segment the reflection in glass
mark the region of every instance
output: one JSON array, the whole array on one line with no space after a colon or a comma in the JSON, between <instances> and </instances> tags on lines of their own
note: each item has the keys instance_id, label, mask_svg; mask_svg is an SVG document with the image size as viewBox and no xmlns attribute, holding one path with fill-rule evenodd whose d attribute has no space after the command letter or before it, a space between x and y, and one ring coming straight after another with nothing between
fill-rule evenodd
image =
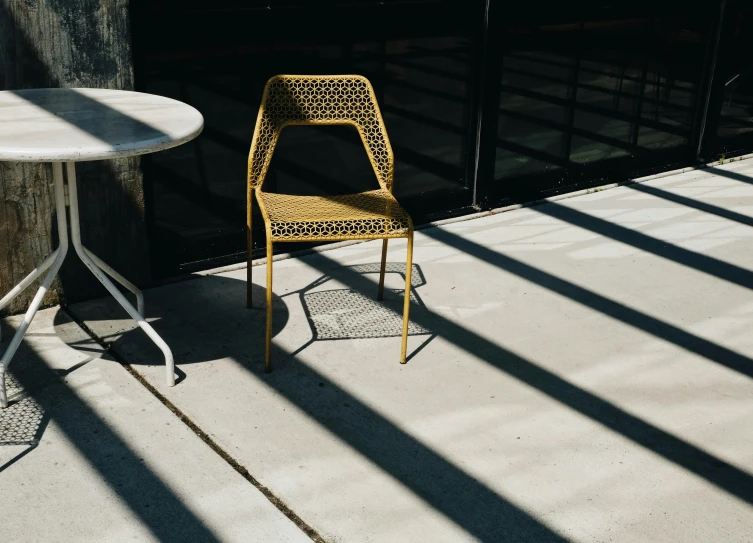
<instances>
[{"instance_id":1,"label":"reflection in glass","mask_svg":"<svg viewBox=\"0 0 753 543\"><path fill-rule=\"evenodd\" d=\"M687 149L691 131L704 51L705 24L690 17L666 17L636 16L604 21L585 20L571 24L555 24L505 29L506 46L500 57L501 73L495 178L502 180L521 179L517 187L505 182L510 191L526 193L521 176L552 174L533 183L531 189L538 192L610 175L624 176L645 164L662 160L662 153Z\"/></svg>"},{"instance_id":2,"label":"reflection in glass","mask_svg":"<svg viewBox=\"0 0 753 543\"><path fill-rule=\"evenodd\" d=\"M729 2L725 15L726 25L724 35L724 47L720 52L717 65L719 82L723 85L721 109L716 134L718 140L715 146L717 152L725 154L750 151L750 137L753 133L753 60L750 54L753 47L753 7L744 2Z\"/></svg>"}]
</instances>

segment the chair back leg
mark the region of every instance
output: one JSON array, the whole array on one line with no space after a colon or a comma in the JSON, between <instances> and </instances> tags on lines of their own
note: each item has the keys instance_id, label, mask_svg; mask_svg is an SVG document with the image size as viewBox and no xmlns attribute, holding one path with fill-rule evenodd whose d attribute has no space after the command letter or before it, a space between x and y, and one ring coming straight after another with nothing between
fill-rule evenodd
<instances>
[{"instance_id":1,"label":"chair back leg","mask_svg":"<svg viewBox=\"0 0 753 543\"><path fill-rule=\"evenodd\" d=\"M407 247L406 270L405 279L406 277L404 300L403 330L402 335L402 343L400 363L405 365L406 361L407 342L409 323L410 294L411 286L412 263L413 249L413 232L411 232L408 238Z\"/></svg>"},{"instance_id":2,"label":"chair back leg","mask_svg":"<svg viewBox=\"0 0 753 543\"><path fill-rule=\"evenodd\" d=\"M388 244L388 240L386 237L383 241L382 253L380 273L378 292L378 299L379 301L383 300L384 283L386 263L387 250Z\"/></svg>"}]
</instances>

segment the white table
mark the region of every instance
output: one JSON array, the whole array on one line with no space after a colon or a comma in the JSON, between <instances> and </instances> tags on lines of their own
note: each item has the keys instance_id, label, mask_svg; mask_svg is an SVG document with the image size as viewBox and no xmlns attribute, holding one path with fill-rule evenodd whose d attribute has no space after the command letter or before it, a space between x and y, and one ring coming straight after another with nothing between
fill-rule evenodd
<instances>
[{"instance_id":1,"label":"white table","mask_svg":"<svg viewBox=\"0 0 753 543\"><path fill-rule=\"evenodd\" d=\"M81 244L75 168L75 162L108 159L149 153L177 146L195 138L203 129L203 117L197 110L183 103L163 97L135 92L98 89L35 89L29 90L0 92L0 161L52 162L53 167L59 246L0 301L0 310L49 269L23 320L0 361L0 407L7 407L8 403L5 385L5 375L10 362L68 252L68 210L70 214L70 237L76 253L81 260L164 353L168 386L175 385L174 362L171 350L145 319L143 296L141 291ZM137 304L135 309L108 276L136 295Z\"/></svg>"}]
</instances>

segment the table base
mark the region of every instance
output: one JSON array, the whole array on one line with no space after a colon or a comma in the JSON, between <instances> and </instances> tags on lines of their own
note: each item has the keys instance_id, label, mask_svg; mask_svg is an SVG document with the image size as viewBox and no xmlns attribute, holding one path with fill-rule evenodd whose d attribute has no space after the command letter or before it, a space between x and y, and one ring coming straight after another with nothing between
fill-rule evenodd
<instances>
[{"instance_id":1,"label":"table base","mask_svg":"<svg viewBox=\"0 0 753 543\"><path fill-rule=\"evenodd\" d=\"M145 319L143 295L140 290L81 244L75 166L75 162L65 162L66 172L64 177L63 162L54 162L53 166L59 245L57 249L45 259L0 301L0 310L7 306L11 301L43 274L47 272L20 325L9 344L0 361L0 407L4 408L8 406L5 378L8 366L26 332L54 278L57 274L68 252L69 247L67 209L70 213L70 237L76 253L86 266L161 350L165 356L167 386L175 386L174 360L170 348ZM113 283L110 277L136 296L137 308L133 306Z\"/></svg>"}]
</instances>

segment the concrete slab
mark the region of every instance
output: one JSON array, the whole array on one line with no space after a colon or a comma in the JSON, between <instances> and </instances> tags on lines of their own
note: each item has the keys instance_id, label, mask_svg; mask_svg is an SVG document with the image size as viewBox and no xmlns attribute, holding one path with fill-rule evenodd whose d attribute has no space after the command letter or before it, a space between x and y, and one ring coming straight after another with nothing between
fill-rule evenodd
<instances>
[{"instance_id":1,"label":"concrete slab","mask_svg":"<svg viewBox=\"0 0 753 543\"><path fill-rule=\"evenodd\" d=\"M62 312L55 308L39 312L10 368L14 375L10 398L13 404L0 412L0 540L23 542L56 541L62 542L141 541L311 541L258 491L197 437L118 363L102 357L102 349ZM4 324L6 338L12 333L7 324L15 325L21 317L11 317Z\"/></svg>"},{"instance_id":2,"label":"concrete slab","mask_svg":"<svg viewBox=\"0 0 753 543\"><path fill-rule=\"evenodd\" d=\"M416 352L406 366L399 365L399 299L402 277L391 272L387 286L393 290L384 305L374 305L380 243L366 243L275 264L275 372L263 375L264 310L244 308L245 269L153 289L147 293L147 312L172 348L185 378L173 389L165 389L159 352L107 299L79 305L72 310L217 442L329 541L749 541L753 526L753 337L749 332L753 323L753 163L743 162L418 232L414 260L420 272L409 350ZM254 299L264 301L264 267L254 269ZM406 244L390 242L389 260L399 267Z\"/></svg>"}]
</instances>

